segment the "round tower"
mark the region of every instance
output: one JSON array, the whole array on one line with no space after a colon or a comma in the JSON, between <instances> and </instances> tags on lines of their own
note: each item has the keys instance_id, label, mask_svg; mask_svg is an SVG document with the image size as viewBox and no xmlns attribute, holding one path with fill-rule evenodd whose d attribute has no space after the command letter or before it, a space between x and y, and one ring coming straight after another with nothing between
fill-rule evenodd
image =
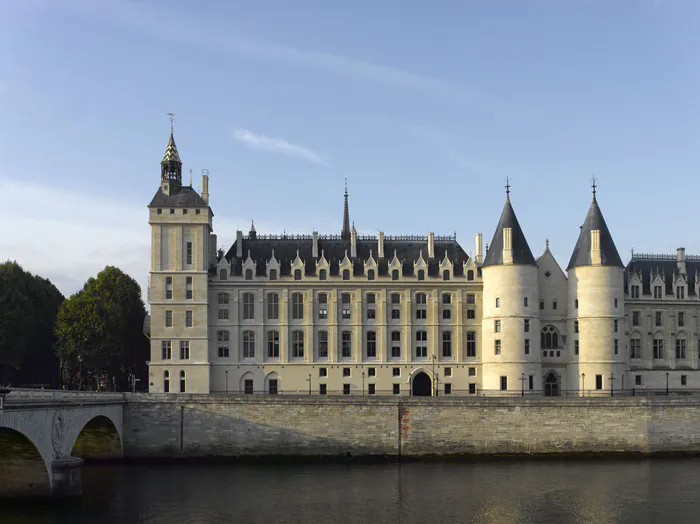
<instances>
[{"instance_id":1,"label":"round tower","mask_svg":"<svg viewBox=\"0 0 700 524\"><path fill-rule=\"evenodd\" d=\"M595 182L592 202L567 268L568 276L569 297L567 331L572 349L569 382L572 388L576 383L581 394L611 394L611 390L623 387L623 378L627 368L624 309L624 267L596 199Z\"/></svg>"},{"instance_id":2,"label":"round tower","mask_svg":"<svg viewBox=\"0 0 700 524\"><path fill-rule=\"evenodd\" d=\"M537 265L512 207L507 186L507 198L496 230L482 266L483 291L482 340L481 348L482 368L482 389L489 390L529 393L541 391L541 360L539 344L540 331L538 277Z\"/></svg>"}]
</instances>

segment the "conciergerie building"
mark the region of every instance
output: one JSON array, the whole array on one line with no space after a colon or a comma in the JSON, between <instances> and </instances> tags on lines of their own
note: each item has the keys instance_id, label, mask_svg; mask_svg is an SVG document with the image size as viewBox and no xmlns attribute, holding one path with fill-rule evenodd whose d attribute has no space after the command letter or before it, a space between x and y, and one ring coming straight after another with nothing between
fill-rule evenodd
<instances>
[{"instance_id":1,"label":"conciergerie building","mask_svg":"<svg viewBox=\"0 0 700 524\"><path fill-rule=\"evenodd\" d=\"M201 193L182 183L182 165L172 132L161 165L161 183L148 208L152 235L149 286L151 358L149 365L150 392L346 395L435 395L524 394L529 395L610 394L611 390L700 388L699 361L700 259L679 248L676 255L633 255L625 268L597 201L595 191L577 240L565 272L547 248L536 259L520 226L507 190L502 214L484 255L481 233L475 236L475 257L470 257L452 235L358 235L350 220L346 187L341 234L259 235L252 224L248 234L240 232L228 251L218 250L209 200L208 176L202 176Z\"/></svg>"}]
</instances>

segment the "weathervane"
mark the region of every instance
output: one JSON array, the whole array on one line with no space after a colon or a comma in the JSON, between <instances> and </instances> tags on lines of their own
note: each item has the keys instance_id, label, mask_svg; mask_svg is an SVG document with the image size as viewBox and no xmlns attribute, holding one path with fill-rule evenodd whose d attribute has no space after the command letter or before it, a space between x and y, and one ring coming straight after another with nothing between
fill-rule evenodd
<instances>
[{"instance_id":1,"label":"weathervane","mask_svg":"<svg viewBox=\"0 0 700 524\"><path fill-rule=\"evenodd\" d=\"M167 113L169 117L171 131L171 135L173 133L174 115L174 113L170 112L168 113Z\"/></svg>"},{"instance_id":2,"label":"weathervane","mask_svg":"<svg viewBox=\"0 0 700 524\"><path fill-rule=\"evenodd\" d=\"M509 177L506 177L506 184L505 186L506 190L506 194L508 198L509 196L510 190Z\"/></svg>"},{"instance_id":3,"label":"weathervane","mask_svg":"<svg viewBox=\"0 0 700 524\"><path fill-rule=\"evenodd\" d=\"M597 187L595 174L593 174L592 181L592 191L594 196L595 196Z\"/></svg>"}]
</instances>

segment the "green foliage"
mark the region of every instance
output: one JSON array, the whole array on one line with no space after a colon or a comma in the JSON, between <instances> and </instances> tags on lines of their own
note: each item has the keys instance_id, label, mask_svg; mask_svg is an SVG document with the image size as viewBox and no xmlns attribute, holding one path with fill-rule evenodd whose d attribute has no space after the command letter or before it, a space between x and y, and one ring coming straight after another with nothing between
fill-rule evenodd
<instances>
[{"instance_id":1,"label":"green foliage","mask_svg":"<svg viewBox=\"0 0 700 524\"><path fill-rule=\"evenodd\" d=\"M66 378L73 382L77 381L76 371L82 369L84 378L89 371L95 376L105 376L110 382L113 376L124 388L130 372L144 377L145 363L149 356L149 344L143 333L143 323L146 313L138 283L119 269L108 265L96 278L90 278L81 290L62 304L57 317L55 331L57 338L56 351Z\"/></svg>"},{"instance_id":2,"label":"green foliage","mask_svg":"<svg viewBox=\"0 0 700 524\"><path fill-rule=\"evenodd\" d=\"M58 365L51 349L54 343L53 326L59 306L65 298L49 280L33 275L14 262L8 261L0 265L0 383L42 383L56 385Z\"/></svg>"}]
</instances>

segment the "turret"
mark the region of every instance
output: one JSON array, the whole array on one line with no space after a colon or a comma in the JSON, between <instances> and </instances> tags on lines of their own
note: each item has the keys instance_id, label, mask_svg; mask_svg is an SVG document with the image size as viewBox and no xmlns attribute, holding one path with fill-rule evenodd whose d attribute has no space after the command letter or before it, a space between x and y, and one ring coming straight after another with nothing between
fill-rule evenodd
<instances>
[{"instance_id":1,"label":"turret","mask_svg":"<svg viewBox=\"0 0 700 524\"><path fill-rule=\"evenodd\" d=\"M539 298L537 265L516 216L509 197L510 188L507 184L507 198L498 224L482 266L483 292L482 341L481 347L483 367L482 378L482 389L533 392L541 392L541 358L539 348L539 336L540 326L538 306Z\"/></svg>"},{"instance_id":2,"label":"turret","mask_svg":"<svg viewBox=\"0 0 700 524\"><path fill-rule=\"evenodd\" d=\"M626 368L624 310L623 265L596 198L596 186L594 181L593 188L593 198L568 266L568 322L569 346L572 350L569 383L572 388L577 383L579 390L596 391L601 394L622 387L622 378Z\"/></svg>"}]
</instances>

